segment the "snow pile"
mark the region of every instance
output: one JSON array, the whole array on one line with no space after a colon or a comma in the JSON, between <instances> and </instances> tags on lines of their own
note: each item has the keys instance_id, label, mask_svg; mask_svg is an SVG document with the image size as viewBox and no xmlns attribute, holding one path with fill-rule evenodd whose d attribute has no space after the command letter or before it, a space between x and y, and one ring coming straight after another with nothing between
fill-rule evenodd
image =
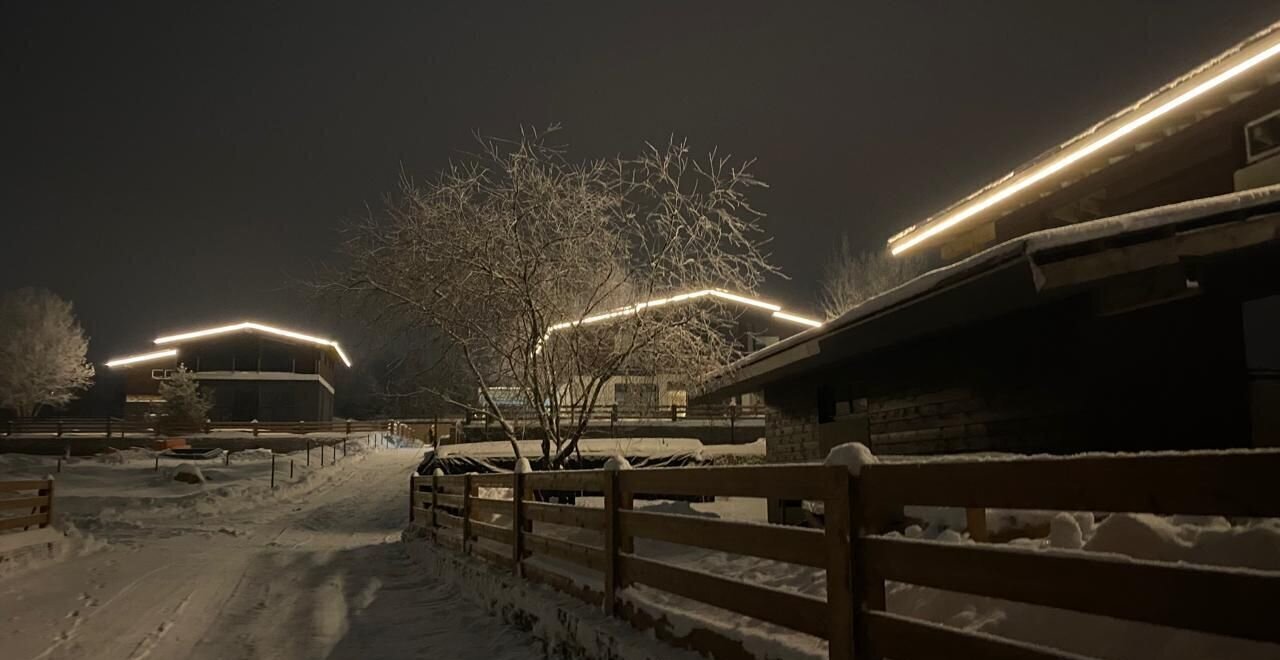
<instances>
[{"instance_id":1,"label":"snow pile","mask_svg":"<svg viewBox=\"0 0 1280 660\"><path fill-rule=\"evenodd\" d=\"M607 459L603 467L604 470L616 471L623 470L630 470L634 468L632 466L625 456L619 454L615 454Z\"/></svg>"},{"instance_id":2,"label":"snow pile","mask_svg":"<svg viewBox=\"0 0 1280 660\"><path fill-rule=\"evenodd\" d=\"M859 476L863 465L878 463L877 457L862 443L853 442L839 445L831 449L824 462L826 466L843 466L847 468L852 476Z\"/></svg>"},{"instance_id":3,"label":"snow pile","mask_svg":"<svg viewBox=\"0 0 1280 660\"><path fill-rule=\"evenodd\" d=\"M107 543L79 530L76 526L68 522L60 523L61 529L49 527L20 532L0 534L0 582L39 568L89 554L108 547Z\"/></svg>"}]
</instances>

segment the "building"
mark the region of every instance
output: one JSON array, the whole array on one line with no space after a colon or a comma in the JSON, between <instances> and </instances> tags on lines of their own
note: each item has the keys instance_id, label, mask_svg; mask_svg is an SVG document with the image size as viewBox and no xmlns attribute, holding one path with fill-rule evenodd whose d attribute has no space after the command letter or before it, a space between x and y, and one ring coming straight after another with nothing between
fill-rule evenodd
<instances>
[{"instance_id":1,"label":"building","mask_svg":"<svg viewBox=\"0 0 1280 660\"><path fill-rule=\"evenodd\" d=\"M780 305L754 297L716 289L704 289L645 301L586 318L577 323L562 323L551 326L552 332L565 330L576 325L591 325L602 323L647 309L668 305L719 304L727 309L726 315L733 321L726 330L745 353L762 349L805 329L820 326L822 322L784 310ZM677 406L680 416L688 403L689 383L679 376L658 374L623 374L611 378L604 385L596 402L597 410L616 407L621 416L650 415L666 416L672 406ZM524 407L524 398L519 387L490 387L489 391L499 405L509 409L518 409ZM759 405L755 392L746 392L733 395L733 402L741 409L750 409Z\"/></svg>"},{"instance_id":2,"label":"building","mask_svg":"<svg viewBox=\"0 0 1280 660\"><path fill-rule=\"evenodd\" d=\"M154 340L156 350L110 360L106 366L125 373L125 416L131 419L141 419L156 414L160 405L159 386L180 365L193 372L202 389L212 395L214 405L209 417L213 421L327 421L333 418L335 390L333 385L335 369L352 365L336 341L253 322L242 322L159 337Z\"/></svg>"},{"instance_id":3,"label":"building","mask_svg":"<svg viewBox=\"0 0 1280 660\"><path fill-rule=\"evenodd\" d=\"M699 385L694 399L710 401L761 390L768 406L766 429L769 462L815 461L838 442L862 441L878 453L934 453L988 450L1031 452L1214 448L1280 444L1278 373L1250 363L1252 343L1280 341L1280 80L1280 30L1275 25L991 184L892 237L892 253L927 252L936 269L841 316L748 356Z\"/></svg>"}]
</instances>

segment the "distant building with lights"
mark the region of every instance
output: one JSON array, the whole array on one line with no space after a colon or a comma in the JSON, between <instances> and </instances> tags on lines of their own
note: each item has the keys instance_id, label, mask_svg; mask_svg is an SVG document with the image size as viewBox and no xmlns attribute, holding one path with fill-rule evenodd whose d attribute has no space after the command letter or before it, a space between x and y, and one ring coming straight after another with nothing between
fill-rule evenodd
<instances>
[{"instance_id":1,"label":"distant building with lights","mask_svg":"<svg viewBox=\"0 0 1280 660\"><path fill-rule=\"evenodd\" d=\"M210 416L211 421L327 421L333 418L335 391L333 384L335 369L349 367L351 363L336 341L253 322L242 322L163 336L154 340L154 350L110 360L106 364L111 370L125 372L125 416L130 419L142 419L157 413L162 404L158 387L181 365L192 372L203 390L211 394L214 404Z\"/></svg>"},{"instance_id":2,"label":"distant building with lights","mask_svg":"<svg viewBox=\"0 0 1280 660\"><path fill-rule=\"evenodd\" d=\"M771 462L816 461L837 443L860 440L878 453L938 453L994 450L1014 452L1217 448L1280 445L1280 365L1257 364L1259 349L1280 339L1280 23L1249 39L1032 161L892 237L890 251L927 255L935 269L824 324L750 355L695 388L695 400L712 401L761 390L767 405L767 459Z\"/></svg>"}]
</instances>

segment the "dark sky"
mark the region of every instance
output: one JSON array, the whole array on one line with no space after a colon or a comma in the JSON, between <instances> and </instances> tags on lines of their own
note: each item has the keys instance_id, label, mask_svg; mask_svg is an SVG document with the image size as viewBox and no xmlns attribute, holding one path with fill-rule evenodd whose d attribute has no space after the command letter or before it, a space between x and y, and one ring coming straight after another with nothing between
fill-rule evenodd
<instances>
[{"instance_id":1,"label":"dark sky","mask_svg":"<svg viewBox=\"0 0 1280 660\"><path fill-rule=\"evenodd\" d=\"M7 2L0 11L3 253L0 288L42 284L73 300L92 338L91 359L142 348L156 332L245 317L326 333L338 329L288 283L329 259L339 226L394 186L399 169L427 177L452 155L470 148L472 131L508 136L521 126L562 122L578 157L612 155L673 133L690 137L695 147L759 158L757 173L773 186L756 200L769 217L776 261L794 279L771 283L764 292L789 307L810 307L824 254L843 231L869 247L1275 20L1280 12L1274 0L919 2L874 3L712 2L453 3L245 3L239 9L218 4Z\"/></svg>"}]
</instances>

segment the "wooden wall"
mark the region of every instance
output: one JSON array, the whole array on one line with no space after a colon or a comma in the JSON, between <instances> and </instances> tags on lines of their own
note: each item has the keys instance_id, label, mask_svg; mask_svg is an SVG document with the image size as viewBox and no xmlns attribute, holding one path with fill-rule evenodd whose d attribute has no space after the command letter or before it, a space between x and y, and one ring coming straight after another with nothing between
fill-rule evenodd
<instances>
[{"instance_id":1,"label":"wooden wall","mask_svg":"<svg viewBox=\"0 0 1280 660\"><path fill-rule=\"evenodd\" d=\"M1113 316L1095 317L1086 301L1077 299L908 345L767 388L769 460L773 462L817 459L841 440L863 440L879 453L941 453L975 451L1053 452L1207 448L1250 445L1249 394L1239 303L1198 298Z\"/></svg>"}]
</instances>

